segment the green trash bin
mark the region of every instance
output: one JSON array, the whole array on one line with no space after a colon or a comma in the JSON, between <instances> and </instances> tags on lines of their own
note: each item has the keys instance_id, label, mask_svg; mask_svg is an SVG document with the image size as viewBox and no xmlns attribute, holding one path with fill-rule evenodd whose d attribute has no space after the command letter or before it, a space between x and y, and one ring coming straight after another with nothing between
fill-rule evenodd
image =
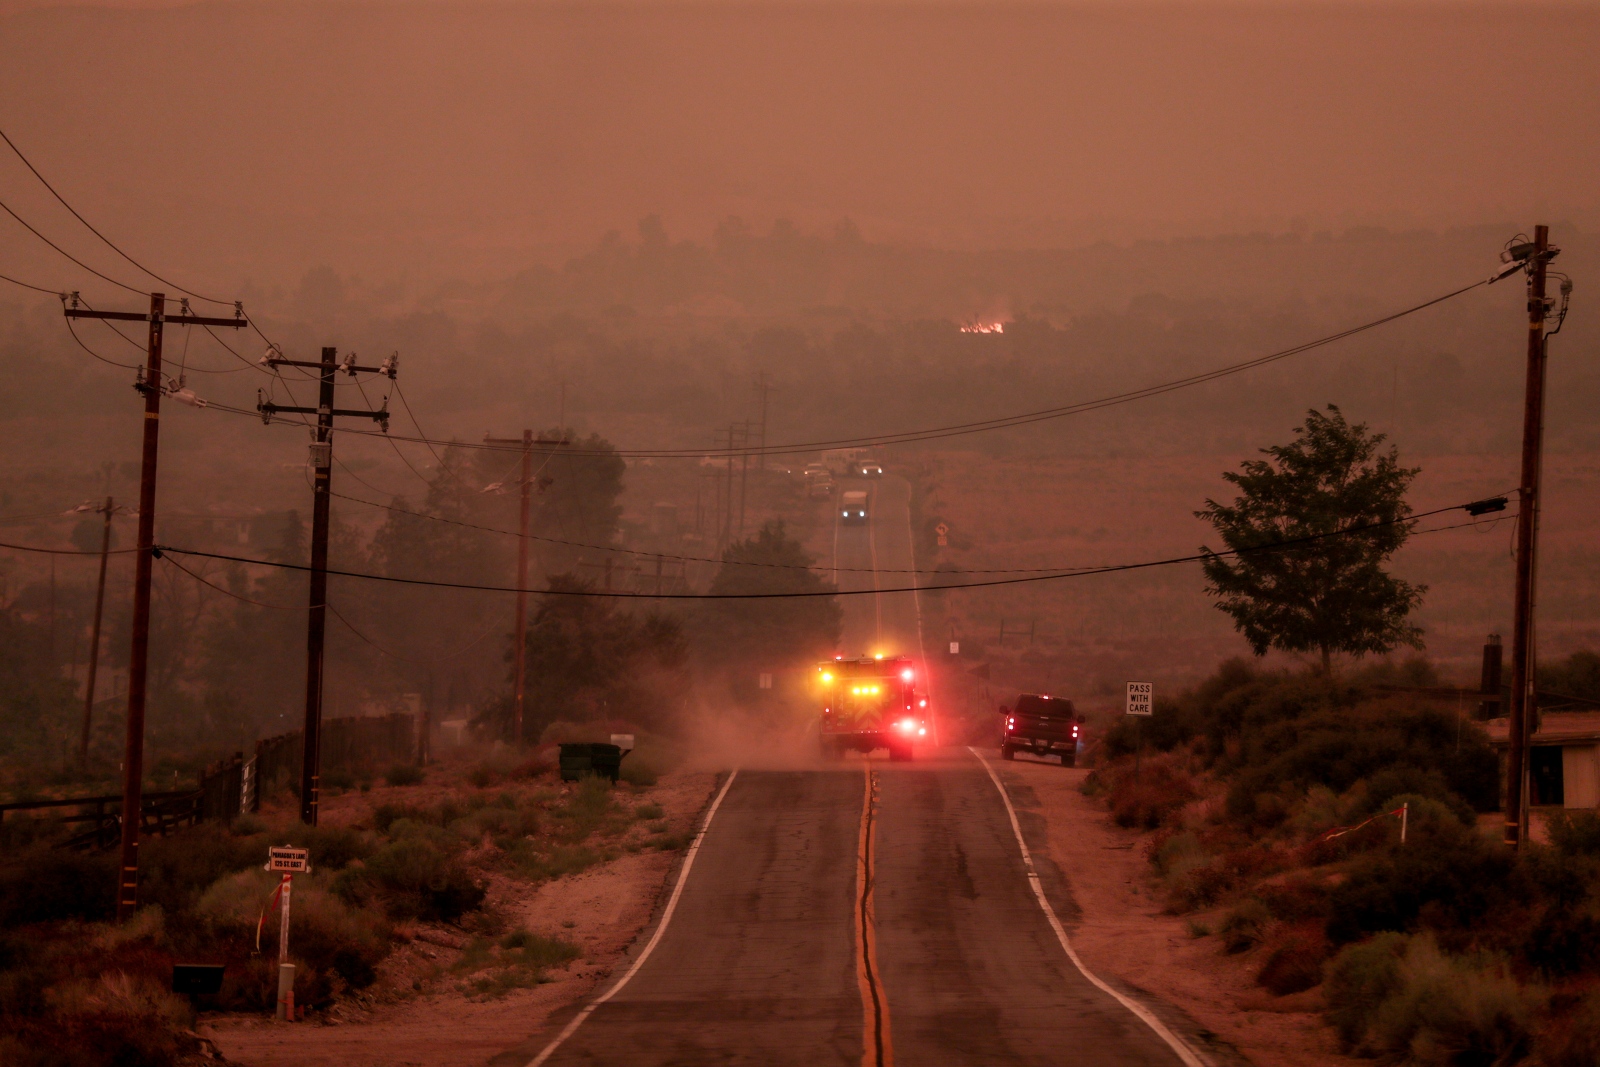
<instances>
[{"instance_id":1,"label":"green trash bin","mask_svg":"<svg viewBox=\"0 0 1600 1067\"><path fill-rule=\"evenodd\" d=\"M618 781L623 750L615 744L578 742L560 744L559 766L561 779L565 781L576 781L587 774L608 778L614 783Z\"/></svg>"}]
</instances>

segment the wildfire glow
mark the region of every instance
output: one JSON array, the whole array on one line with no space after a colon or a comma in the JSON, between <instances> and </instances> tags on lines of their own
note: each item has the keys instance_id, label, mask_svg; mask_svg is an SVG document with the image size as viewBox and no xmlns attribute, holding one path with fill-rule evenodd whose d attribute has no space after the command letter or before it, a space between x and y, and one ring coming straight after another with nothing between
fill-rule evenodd
<instances>
[{"instance_id":1,"label":"wildfire glow","mask_svg":"<svg viewBox=\"0 0 1600 1067\"><path fill-rule=\"evenodd\" d=\"M1004 334L1004 322L999 321L987 322L971 321L960 326L960 331L966 333L989 334Z\"/></svg>"}]
</instances>

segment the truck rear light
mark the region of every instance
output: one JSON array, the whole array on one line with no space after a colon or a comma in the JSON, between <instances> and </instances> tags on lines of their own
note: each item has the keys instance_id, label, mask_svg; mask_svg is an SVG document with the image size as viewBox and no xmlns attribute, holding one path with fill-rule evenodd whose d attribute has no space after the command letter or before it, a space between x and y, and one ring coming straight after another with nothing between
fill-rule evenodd
<instances>
[{"instance_id":1,"label":"truck rear light","mask_svg":"<svg viewBox=\"0 0 1600 1067\"><path fill-rule=\"evenodd\" d=\"M901 674L902 680L910 683L914 677L914 671L909 668L902 670Z\"/></svg>"},{"instance_id":2,"label":"truck rear light","mask_svg":"<svg viewBox=\"0 0 1600 1067\"><path fill-rule=\"evenodd\" d=\"M1015 723L1014 717L1008 717L1006 722L1006 726L1008 730L1014 729Z\"/></svg>"},{"instance_id":3,"label":"truck rear light","mask_svg":"<svg viewBox=\"0 0 1600 1067\"><path fill-rule=\"evenodd\" d=\"M903 719L899 724L900 730L907 733L911 732L916 726L915 722L909 718L907 719Z\"/></svg>"},{"instance_id":4,"label":"truck rear light","mask_svg":"<svg viewBox=\"0 0 1600 1067\"><path fill-rule=\"evenodd\" d=\"M926 728L919 728L918 733L919 736L924 736L926 733Z\"/></svg>"}]
</instances>

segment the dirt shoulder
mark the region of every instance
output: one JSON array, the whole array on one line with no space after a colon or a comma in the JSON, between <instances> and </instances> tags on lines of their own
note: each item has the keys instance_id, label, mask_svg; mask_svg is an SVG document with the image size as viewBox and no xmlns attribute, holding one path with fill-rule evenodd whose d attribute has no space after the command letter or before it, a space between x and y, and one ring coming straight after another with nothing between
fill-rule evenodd
<instances>
[{"instance_id":1,"label":"dirt shoulder","mask_svg":"<svg viewBox=\"0 0 1600 1067\"><path fill-rule=\"evenodd\" d=\"M504 916L509 925L575 942L582 955L570 964L549 969L547 982L494 997L472 996L450 975L469 933L447 926L419 925L404 930L407 940L381 964L379 982L302 1024L282 1024L252 1015L213 1016L202 1023L201 1032L216 1043L228 1060L248 1067L477 1067L540 1030L551 1013L587 996L626 959L626 951L648 923L682 851L632 851L582 872L536 884L495 876L486 906ZM673 833L689 833L715 782L713 773L665 774L656 786L634 791L629 802L659 804Z\"/></svg>"},{"instance_id":2,"label":"dirt shoulder","mask_svg":"<svg viewBox=\"0 0 1600 1067\"><path fill-rule=\"evenodd\" d=\"M1032 808L1046 820L1047 857L1064 873L1079 914L1069 926L1074 946L1089 969L1143 991L1178 1008L1259 1067L1348 1067L1353 1061L1337 1053L1333 1033L1322 1023L1315 992L1276 999L1253 983L1260 961L1254 952L1227 956L1215 937L1190 935L1191 922L1215 927L1217 916L1205 912L1180 918L1163 913L1163 901L1152 892L1143 834L1114 826L1102 806L1081 795L1080 787L1088 772L1022 757L1004 764L985 752L1008 786L1019 809Z\"/></svg>"}]
</instances>

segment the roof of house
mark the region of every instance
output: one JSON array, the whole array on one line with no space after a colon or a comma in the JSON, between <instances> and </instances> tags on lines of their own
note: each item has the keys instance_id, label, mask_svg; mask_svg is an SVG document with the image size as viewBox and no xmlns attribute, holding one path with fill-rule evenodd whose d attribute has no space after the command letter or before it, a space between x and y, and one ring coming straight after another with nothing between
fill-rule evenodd
<instances>
[{"instance_id":1,"label":"roof of house","mask_svg":"<svg viewBox=\"0 0 1600 1067\"><path fill-rule=\"evenodd\" d=\"M1532 736L1531 740L1534 745L1580 744L1600 743L1600 711L1583 712L1546 712L1541 715L1539 728ZM1495 718L1482 723L1491 742L1499 747L1509 745L1509 721L1505 718Z\"/></svg>"}]
</instances>

